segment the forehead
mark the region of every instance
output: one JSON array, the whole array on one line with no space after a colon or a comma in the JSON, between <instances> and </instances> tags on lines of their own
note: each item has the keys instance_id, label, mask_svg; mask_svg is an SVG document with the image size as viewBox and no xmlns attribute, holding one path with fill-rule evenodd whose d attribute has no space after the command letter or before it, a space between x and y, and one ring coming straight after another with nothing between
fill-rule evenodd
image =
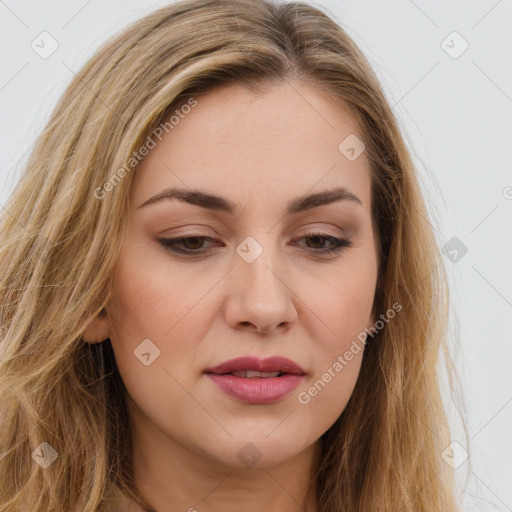
<instances>
[{"instance_id":1,"label":"forehead","mask_svg":"<svg viewBox=\"0 0 512 512\"><path fill-rule=\"evenodd\" d=\"M369 208L370 196L370 172L365 151L355 159L350 160L342 150L344 141L363 137L357 121L347 105L322 90L304 84L283 82L256 92L237 84L219 87L195 97L197 103L191 108L174 111L173 126L144 158L137 170L132 194L134 204L139 205L152 195L171 186L199 188L229 195L234 201L246 203L255 200L263 202L268 199L288 202L288 198L334 187L344 186L360 197L365 207Z\"/></svg>"}]
</instances>

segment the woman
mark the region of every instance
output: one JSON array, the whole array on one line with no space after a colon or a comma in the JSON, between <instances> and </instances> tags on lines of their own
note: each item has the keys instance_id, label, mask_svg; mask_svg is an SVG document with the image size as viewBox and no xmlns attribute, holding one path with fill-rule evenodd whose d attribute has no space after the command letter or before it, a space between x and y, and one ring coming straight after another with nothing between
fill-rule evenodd
<instances>
[{"instance_id":1,"label":"woman","mask_svg":"<svg viewBox=\"0 0 512 512\"><path fill-rule=\"evenodd\" d=\"M442 456L450 441L435 365L445 341L448 296L443 267L411 159L384 94L368 62L343 30L321 10L303 3L274 4L263 0L185 0L151 13L111 40L88 62L62 96L1 219L1 336L3 343L0 377L2 413L0 473L1 511L228 510L243 503L243 510L316 511L457 511L451 469Z\"/></svg>"}]
</instances>

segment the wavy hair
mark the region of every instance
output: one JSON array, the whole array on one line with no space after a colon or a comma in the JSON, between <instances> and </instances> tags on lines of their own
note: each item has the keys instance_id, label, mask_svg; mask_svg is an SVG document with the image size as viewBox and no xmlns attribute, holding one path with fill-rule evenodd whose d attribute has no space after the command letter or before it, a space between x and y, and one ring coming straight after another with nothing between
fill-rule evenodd
<instances>
[{"instance_id":1,"label":"wavy hair","mask_svg":"<svg viewBox=\"0 0 512 512\"><path fill-rule=\"evenodd\" d=\"M377 78L364 55L331 15L303 2L274 3L269 0L183 0L150 13L107 41L76 75L56 105L47 126L35 142L22 175L0 219L0 334L3 350L0 367L0 512L106 511L117 491L147 511L152 510L139 494L133 482L131 438L123 382L116 366L110 340L91 346L81 338L88 323L104 309L111 295L113 270L118 259L136 166L125 165L161 122L192 99L222 84L242 83L256 92L277 83L297 81L314 85L349 106L359 124L371 168L372 219L379 249L379 268L374 307L377 316L397 301L403 308L366 346L359 377L346 409L322 437L322 457L313 483L321 512L453 512L457 509L453 471L441 456L450 441L450 429L441 398L437 361L441 352L447 364L451 393L456 375L447 346L449 294L443 261L432 229L416 171L401 132ZM36 462L37 457L50 458L54 449L58 458L47 468Z\"/></svg>"}]
</instances>

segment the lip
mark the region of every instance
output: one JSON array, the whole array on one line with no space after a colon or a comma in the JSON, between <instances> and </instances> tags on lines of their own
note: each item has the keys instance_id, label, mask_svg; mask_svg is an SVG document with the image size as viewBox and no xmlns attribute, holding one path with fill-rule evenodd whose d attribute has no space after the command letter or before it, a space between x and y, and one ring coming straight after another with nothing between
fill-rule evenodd
<instances>
[{"instance_id":1,"label":"lip","mask_svg":"<svg viewBox=\"0 0 512 512\"><path fill-rule=\"evenodd\" d=\"M229 360L215 367L206 369L204 373L219 389L229 396L243 402L251 404L266 404L275 403L283 399L299 386L306 376L306 372L295 362L282 356L278 356L261 359L251 356L246 356ZM228 373L242 370L250 370L262 372L269 372L278 371L284 374L280 377L254 378L238 377Z\"/></svg>"},{"instance_id":2,"label":"lip","mask_svg":"<svg viewBox=\"0 0 512 512\"><path fill-rule=\"evenodd\" d=\"M283 356L275 356L262 359L252 356L245 356L228 360L215 367L206 369L204 373L213 374L225 374L235 371L246 370L250 370L262 372L268 372L279 371L283 373L297 375L304 375L305 371L295 362Z\"/></svg>"}]
</instances>

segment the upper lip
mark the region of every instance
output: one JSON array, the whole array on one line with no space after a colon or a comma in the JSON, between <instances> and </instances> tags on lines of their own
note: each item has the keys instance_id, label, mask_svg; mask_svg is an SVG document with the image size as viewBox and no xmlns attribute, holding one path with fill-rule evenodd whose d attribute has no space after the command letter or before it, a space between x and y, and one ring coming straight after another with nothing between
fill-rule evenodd
<instances>
[{"instance_id":1,"label":"upper lip","mask_svg":"<svg viewBox=\"0 0 512 512\"><path fill-rule=\"evenodd\" d=\"M205 373L218 374L223 374L230 373L235 371L248 370L263 372L273 372L278 371L284 373L302 375L306 372L295 362L285 357L279 356L275 356L262 359L252 356L245 356L228 360L219 365L205 370Z\"/></svg>"}]
</instances>

